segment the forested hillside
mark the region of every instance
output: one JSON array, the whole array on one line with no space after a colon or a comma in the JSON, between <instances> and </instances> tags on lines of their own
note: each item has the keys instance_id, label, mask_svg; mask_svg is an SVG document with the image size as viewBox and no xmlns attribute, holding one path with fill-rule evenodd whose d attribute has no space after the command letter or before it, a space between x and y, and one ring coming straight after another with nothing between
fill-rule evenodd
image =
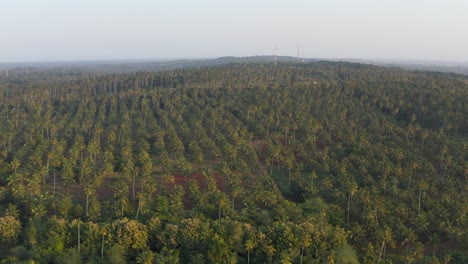
<instances>
[{"instance_id":1,"label":"forested hillside","mask_svg":"<svg viewBox=\"0 0 468 264\"><path fill-rule=\"evenodd\" d=\"M468 263L468 84L464 75L418 72L359 64L323 62L300 64L283 62L277 65L253 63L160 72L143 72L92 77L53 75L48 79L21 75L0 79L0 259L5 263L112 263Z\"/></svg>"}]
</instances>

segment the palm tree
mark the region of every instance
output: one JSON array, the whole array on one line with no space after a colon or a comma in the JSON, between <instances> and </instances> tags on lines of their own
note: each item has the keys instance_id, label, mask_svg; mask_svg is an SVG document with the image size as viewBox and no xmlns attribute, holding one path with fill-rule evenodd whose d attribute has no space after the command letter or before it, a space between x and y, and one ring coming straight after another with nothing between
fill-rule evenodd
<instances>
[{"instance_id":1,"label":"palm tree","mask_svg":"<svg viewBox=\"0 0 468 264\"><path fill-rule=\"evenodd\" d=\"M382 242L380 250L378 263L380 263L381 259L384 258L385 258L386 249L388 245L392 246L393 248L394 243L393 241L391 229L389 227L385 227L380 236L381 236Z\"/></svg>"},{"instance_id":2,"label":"palm tree","mask_svg":"<svg viewBox=\"0 0 468 264\"><path fill-rule=\"evenodd\" d=\"M73 219L71 223L72 228L74 226L78 227L77 228L77 244L78 252L80 252L81 246L81 235L80 228L82 223L81 219Z\"/></svg>"}]
</instances>

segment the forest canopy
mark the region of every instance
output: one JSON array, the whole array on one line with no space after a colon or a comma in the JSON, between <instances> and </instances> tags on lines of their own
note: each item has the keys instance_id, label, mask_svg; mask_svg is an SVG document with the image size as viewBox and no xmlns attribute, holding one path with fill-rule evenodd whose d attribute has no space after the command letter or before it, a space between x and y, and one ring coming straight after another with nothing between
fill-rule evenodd
<instances>
[{"instance_id":1,"label":"forest canopy","mask_svg":"<svg viewBox=\"0 0 468 264\"><path fill-rule=\"evenodd\" d=\"M221 66L146 72L99 75L45 72L0 78L0 253L1 263L183 263L467 263L468 163L468 77L461 75L430 72L418 72L353 63L333 62L294 63L281 61L278 65L257 63L235 63Z\"/></svg>"}]
</instances>

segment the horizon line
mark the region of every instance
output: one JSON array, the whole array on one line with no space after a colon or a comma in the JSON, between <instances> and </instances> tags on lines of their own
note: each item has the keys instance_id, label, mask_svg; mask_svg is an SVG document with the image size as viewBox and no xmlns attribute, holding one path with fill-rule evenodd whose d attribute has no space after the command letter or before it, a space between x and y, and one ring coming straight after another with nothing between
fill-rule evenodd
<instances>
[{"instance_id":1,"label":"horizon line","mask_svg":"<svg viewBox=\"0 0 468 264\"><path fill-rule=\"evenodd\" d=\"M118 58L98 59L100 58L92 59L88 58L84 59L64 59L42 60L12 60L0 61L0 65L17 64L45 64L49 63L53 64L68 63L81 63L79 64L88 63L124 63L155 62L171 62L181 60L212 60L229 57L234 58L270 57L290 57L294 58L298 56L267 54L259 55L236 56L232 55L214 56L192 56L170 57L137 58ZM325 61L342 61L366 63L367 62L404 63L404 64L421 63L454 64L464 65L468 64L468 60L454 60L432 59L385 58L370 58L348 57L300 57L303 59L309 59Z\"/></svg>"}]
</instances>

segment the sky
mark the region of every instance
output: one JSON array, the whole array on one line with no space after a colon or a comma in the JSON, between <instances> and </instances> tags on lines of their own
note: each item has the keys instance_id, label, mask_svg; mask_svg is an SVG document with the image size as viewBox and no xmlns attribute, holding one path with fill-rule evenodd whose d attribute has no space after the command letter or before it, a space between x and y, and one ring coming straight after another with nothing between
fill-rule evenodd
<instances>
[{"instance_id":1,"label":"sky","mask_svg":"<svg viewBox=\"0 0 468 264\"><path fill-rule=\"evenodd\" d=\"M0 62L98 60L195 58L207 58L225 56L249 56L274 54L296 56L299 44L301 57L314 58L339 58L447 61L468 62L468 0L75 0L0 0Z\"/></svg>"}]
</instances>

